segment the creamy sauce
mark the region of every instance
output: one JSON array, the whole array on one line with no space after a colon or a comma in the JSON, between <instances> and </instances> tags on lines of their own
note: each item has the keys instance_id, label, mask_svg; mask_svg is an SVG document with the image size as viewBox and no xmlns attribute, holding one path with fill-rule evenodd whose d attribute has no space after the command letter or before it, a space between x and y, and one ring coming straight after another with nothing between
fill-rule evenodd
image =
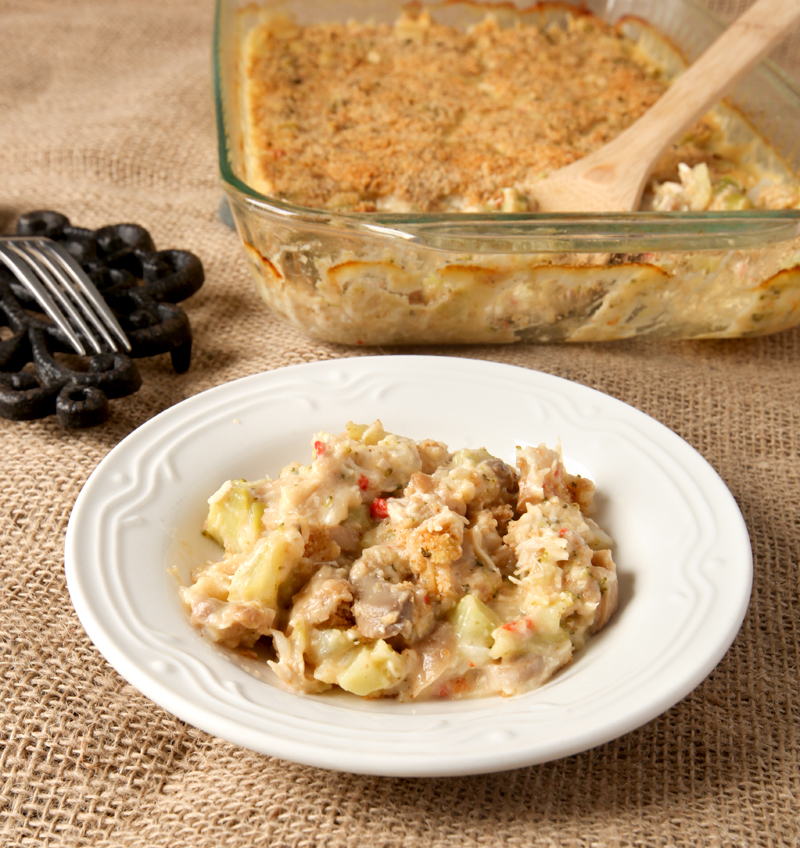
<instances>
[{"instance_id":1,"label":"creamy sauce","mask_svg":"<svg viewBox=\"0 0 800 848\"><path fill-rule=\"evenodd\" d=\"M559 451L542 446L518 448L516 469L482 449L451 452L442 442L417 441L387 433L378 421L370 426L350 424L342 435L316 434L312 462L289 464L275 480L228 481L211 497L204 531L220 545L222 556L197 568L180 592L194 623L211 640L256 661L270 643L276 656L266 662L285 685L299 692L312 693L338 688L367 698L392 697L402 700L520 694L544 683L614 615L619 591L609 536L591 519L594 484L565 470Z\"/></svg>"}]
</instances>

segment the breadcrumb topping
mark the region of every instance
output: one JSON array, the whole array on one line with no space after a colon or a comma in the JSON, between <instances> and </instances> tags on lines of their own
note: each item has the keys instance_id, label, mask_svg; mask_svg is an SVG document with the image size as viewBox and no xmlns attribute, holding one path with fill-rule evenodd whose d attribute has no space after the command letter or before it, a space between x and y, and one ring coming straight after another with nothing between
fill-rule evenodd
<instances>
[{"instance_id":1,"label":"breadcrumb topping","mask_svg":"<svg viewBox=\"0 0 800 848\"><path fill-rule=\"evenodd\" d=\"M524 211L535 206L528 199L538 178L594 151L620 133L658 99L668 85L655 67L617 30L591 15L568 16L567 27L522 24L502 28L492 14L465 32L434 21L426 11L405 14L394 26L377 23L327 23L301 27L286 18L274 18L254 30L248 42L246 71L252 181L259 190L302 206L359 211ZM699 160L690 147L709 131L699 128L687 148L671 152L671 165Z\"/></svg>"}]
</instances>

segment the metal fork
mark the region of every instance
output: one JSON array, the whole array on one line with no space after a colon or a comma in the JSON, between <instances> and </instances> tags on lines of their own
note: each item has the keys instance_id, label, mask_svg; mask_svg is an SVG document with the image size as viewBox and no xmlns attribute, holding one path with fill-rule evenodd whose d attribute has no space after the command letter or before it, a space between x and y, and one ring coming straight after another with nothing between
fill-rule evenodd
<instances>
[{"instance_id":1,"label":"metal fork","mask_svg":"<svg viewBox=\"0 0 800 848\"><path fill-rule=\"evenodd\" d=\"M39 237L0 237L0 260L35 299L42 309L67 337L74 350L81 355L88 355L81 336L97 354L103 351L102 341L113 351L131 350L130 342L103 298L88 276L72 256L59 244L51 239Z\"/></svg>"}]
</instances>

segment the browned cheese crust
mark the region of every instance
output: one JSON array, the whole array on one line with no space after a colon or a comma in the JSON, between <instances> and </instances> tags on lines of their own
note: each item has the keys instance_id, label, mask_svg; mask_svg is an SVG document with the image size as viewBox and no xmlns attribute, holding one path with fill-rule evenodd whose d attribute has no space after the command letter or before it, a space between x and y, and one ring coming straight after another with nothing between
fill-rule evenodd
<instances>
[{"instance_id":1,"label":"browned cheese crust","mask_svg":"<svg viewBox=\"0 0 800 848\"><path fill-rule=\"evenodd\" d=\"M501 208L503 188L513 188L521 195L518 210L528 209L526 197L539 177L584 156L609 141L645 111L665 90L667 83L616 29L589 15L573 18L567 29L522 24L502 29L490 16L467 32L434 22L424 12L416 18L404 17L396 24L329 23L301 28L288 21L265 23L250 36L247 65L250 144L255 166L253 180L261 190L302 206L375 212L381 198L392 198L393 209L429 212ZM696 129L691 140L672 152L656 177L669 177L677 163L699 161L696 145L710 129Z\"/></svg>"}]
</instances>

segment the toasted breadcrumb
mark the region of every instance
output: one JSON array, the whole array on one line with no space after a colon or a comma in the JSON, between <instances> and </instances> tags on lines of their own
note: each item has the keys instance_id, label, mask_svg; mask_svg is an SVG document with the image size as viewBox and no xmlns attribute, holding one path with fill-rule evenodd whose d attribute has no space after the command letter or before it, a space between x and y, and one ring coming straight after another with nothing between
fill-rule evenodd
<instances>
[{"instance_id":1,"label":"toasted breadcrumb","mask_svg":"<svg viewBox=\"0 0 800 848\"><path fill-rule=\"evenodd\" d=\"M378 23L328 23L300 27L285 18L273 19L253 31L248 42L246 74L253 184L264 192L304 206L365 211L526 211L536 180L602 146L640 116L664 91L668 83L619 31L591 15L570 16L567 28L522 24L504 28L490 15L466 32L436 22L424 11L401 18L394 26ZM672 162L698 160L698 145L712 131L701 124L686 145L671 149L663 173L671 173Z\"/></svg>"}]
</instances>

